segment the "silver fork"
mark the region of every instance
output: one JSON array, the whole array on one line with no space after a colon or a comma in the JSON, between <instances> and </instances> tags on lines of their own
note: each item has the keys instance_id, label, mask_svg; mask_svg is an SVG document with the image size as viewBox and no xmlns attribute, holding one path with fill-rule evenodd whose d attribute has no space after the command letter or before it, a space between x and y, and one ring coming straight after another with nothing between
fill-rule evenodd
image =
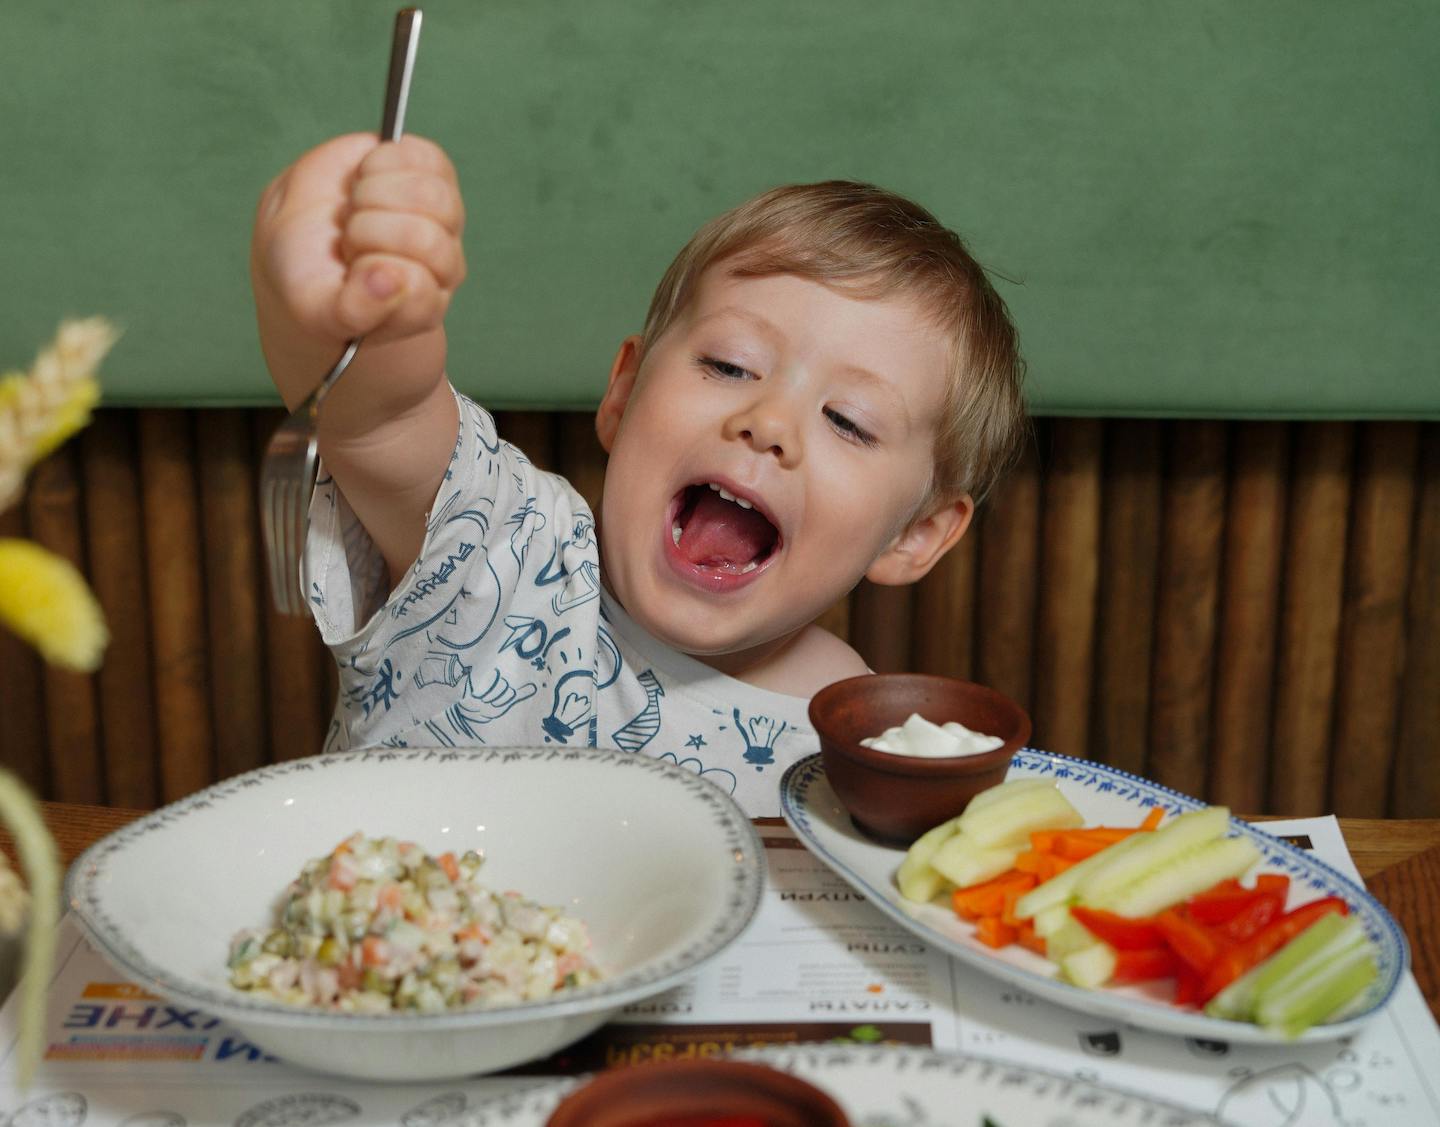
<instances>
[{"instance_id":1,"label":"silver fork","mask_svg":"<svg viewBox=\"0 0 1440 1127\"><path fill-rule=\"evenodd\" d=\"M306 612L301 566L308 527L308 513L316 479L318 414L322 401L355 357L363 338L357 336L348 342L339 360L308 396L277 428L270 440L261 463L259 490L261 521L273 600L280 614L300 615ZM423 13L418 8L405 8L396 13L380 138L382 142L400 139Z\"/></svg>"}]
</instances>

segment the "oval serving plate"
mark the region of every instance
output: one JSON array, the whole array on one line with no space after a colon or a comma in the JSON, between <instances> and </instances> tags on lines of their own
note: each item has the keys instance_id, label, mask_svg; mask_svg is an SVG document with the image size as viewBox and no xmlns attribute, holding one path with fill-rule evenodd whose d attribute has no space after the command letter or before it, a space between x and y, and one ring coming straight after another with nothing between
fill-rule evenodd
<instances>
[{"instance_id":1,"label":"oval serving plate","mask_svg":"<svg viewBox=\"0 0 1440 1127\"><path fill-rule=\"evenodd\" d=\"M1065 1124L1071 1127L1194 1127L1217 1122L1209 1115L1152 1097L1023 1065L911 1046L843 1046L818 1044L736 1051L732 1056L789 1072L823 1089L839 1103L854 1127L875 1127L929 1124ZM560 1100L585 1078L565 1078L485 1101L445 1127L542 1127ZM955 1119L962 1107L966 1118Z\"/></svg>"},{"instance_id":2,"label":"oval serving plate","mask_svg":"<svg viewBox=\"0 0 1440 1127\"><path fill-rule=\"evenodd\" d=\"M824 863L909 932L964 963L1057 1004L1169 1034L1233 1042L1276 1043L1283 1039L1256 1025L1208 1017L1201 1012L1174 1006L1168 999L1169 981L1088 991L1057 979L1055 964L1017 945L995 950L973 938L973 927L941 904L917 904L903 899L893 879L905 850L876 843L858 830L827 782L819 754L793 764L780 781L783 816L803 843ZM1304 852L1233 817L1231 831L1249 838L1261 852L1256 871L1282 873L1292 879L1288 908L1324 896L1343 897L1375 946L1379 973L1376 981L1340 1019L1312 1027L1294 1040L1321 1041L1347 1036L1379 1012L1392 998L1409 964L1409 948L1402 931L1383 906L1355 883ZM1204 807L1204 803L1113 767L1028 748L1017 753L1007 777L1050 776L1088 824L1135 825L1156 805L1172 815Z\"/></svg>"}]
</instances>

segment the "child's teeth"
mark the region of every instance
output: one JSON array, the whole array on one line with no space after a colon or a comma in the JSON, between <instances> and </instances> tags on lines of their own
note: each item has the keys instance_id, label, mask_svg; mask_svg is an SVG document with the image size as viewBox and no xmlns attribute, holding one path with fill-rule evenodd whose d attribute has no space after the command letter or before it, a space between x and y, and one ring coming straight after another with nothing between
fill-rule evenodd
<instances>
[{"instance_id":1,"label":"child's teeth","mask_svg":"<svg viewBox=\"0 0 1440 1127\"><path fill-rule=\"evenodd\" d=\"M752 503L742 498L739 498L717 483L708 483L710 489L717 492L722 498L737 504L742 508L749 509L753 507Z\"/></svg>"},{"instance_id":2,"label":"child's teeth","mask_svg":"<svg viewBox=\"0 0 1440 1127\"><path fill-rule=\"evenodd\" d=\"M756 561L752 560L745 567L741 569L741 574L748 573L756 569L758 565Z\"/></svg>"},{"instance_id":3,"label":"child's teeth","mask_svg":"<svg viewBox=\"0 0 1440 1127\"><path fill-rule=\"evenodd\" d=\"M682 533L679 523L672 524L672 540L674 544L678 546L680 542Z\"/></svg>"}]
</instances>

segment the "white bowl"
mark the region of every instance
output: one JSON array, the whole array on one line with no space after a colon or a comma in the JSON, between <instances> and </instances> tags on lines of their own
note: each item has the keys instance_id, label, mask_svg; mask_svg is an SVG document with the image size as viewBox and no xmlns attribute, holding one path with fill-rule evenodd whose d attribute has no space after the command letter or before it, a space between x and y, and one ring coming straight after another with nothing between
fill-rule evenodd
<instances>
[{"instance_id":1,"label":"white bowl","mask_svg":"<svg viewBox=\"0 0 1440 1127\"><path fill-rule=\"evenodd\" d=\"M592 1031L625 1004L675 986L740 936L759 906L764 862L758 838L746 815L720 789L681 768L646 756L612 751L508 748L376 750L299 759L240 775L150 814L90 847L72 866L65 883L66 900L101 953L128 977L162 996L220 1017L268 1051L292 1064L371 1080L420 1080L485 1073L544 1056ZM226 959L235 932L270 923L272 906L307 859L323 855L355 831L415 841L430 853L476 849L486 854L481 883L560 907L587 923L596 958L609 976L600 983L535 1002L434 1014L356 1015L301 1008L252 996L229 986Z\"/></svg>"}]
</instances>

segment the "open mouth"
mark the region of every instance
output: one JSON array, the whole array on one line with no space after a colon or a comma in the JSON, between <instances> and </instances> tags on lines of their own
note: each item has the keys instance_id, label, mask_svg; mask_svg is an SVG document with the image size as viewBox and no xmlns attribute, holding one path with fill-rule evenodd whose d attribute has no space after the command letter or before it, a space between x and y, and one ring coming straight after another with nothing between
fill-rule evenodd
<instances>
[{"instance_id":1,"label":"open mouth","mask_svg":"<svg viewBox=\"0 0 1440 1127\"><path fill-rule=\"evenodd\" d=\"M672 540L679 555L695 567L726 574L743 575L756 571L773 556L780 542L780 531L751 501L733 494L716 482L689 485L679 494L671 529Z\"/></svg>"}]
</instances>

